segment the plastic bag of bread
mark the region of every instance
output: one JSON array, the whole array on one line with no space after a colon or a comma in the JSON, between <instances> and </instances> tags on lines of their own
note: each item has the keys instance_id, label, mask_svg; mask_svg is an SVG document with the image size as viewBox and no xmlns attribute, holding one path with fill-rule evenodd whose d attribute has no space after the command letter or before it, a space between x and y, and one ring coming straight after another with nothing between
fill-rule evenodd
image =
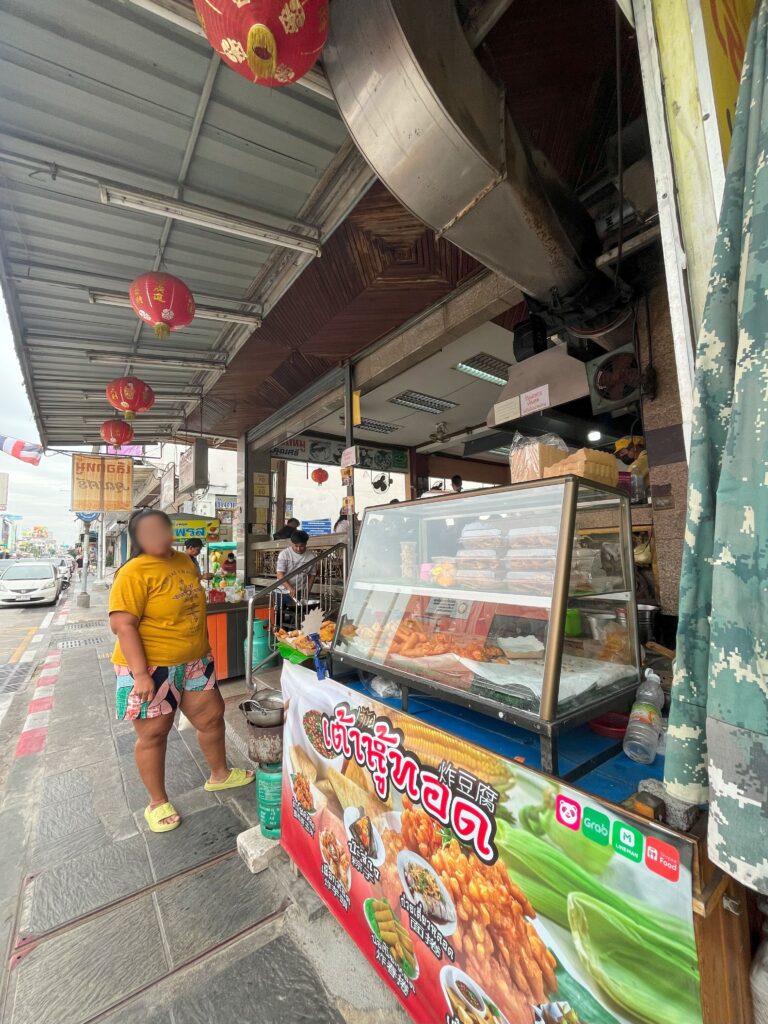
<instances>
[{"instance_id":1,"label":"plastic bag of bread","mask_svg":"<svg viewBox=\"0 0 768 1024\"><path fill-rule=\"evenodd\" d=\"M511 482L515 483L542 478L546 468L555 464L567 456L568 450L562 439L552 433L536 437L529 437L516 432L513 438L509 454Z\"/></svg>"}]
</instances>

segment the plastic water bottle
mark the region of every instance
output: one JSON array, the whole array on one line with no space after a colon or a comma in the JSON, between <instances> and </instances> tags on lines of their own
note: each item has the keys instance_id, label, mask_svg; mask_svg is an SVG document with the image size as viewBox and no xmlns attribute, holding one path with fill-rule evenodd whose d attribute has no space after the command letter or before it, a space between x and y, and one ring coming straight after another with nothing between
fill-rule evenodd
<instances>
[{"instance_id":1,"label":"plastic water bottle","mask_svg":"<svg viewBox=\"0 0 768 1024\"><path fill-rule=\"evenodd\" d=\"M638 688L623 743L624 753L631 759L642 764L650 764L655 760L662 724L661 711L664 705L665 695L659 677L648 669L645 678Z\"/></svg>"}]
</instances>

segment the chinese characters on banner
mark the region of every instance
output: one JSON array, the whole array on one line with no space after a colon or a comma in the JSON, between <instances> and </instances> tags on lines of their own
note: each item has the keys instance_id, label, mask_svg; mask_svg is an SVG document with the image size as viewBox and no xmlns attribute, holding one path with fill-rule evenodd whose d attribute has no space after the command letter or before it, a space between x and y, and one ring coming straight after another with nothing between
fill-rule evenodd
<instances>
[{"instance_id":1,"label":"chinese characters on banner","mask_svg":"<svg viewBox=\"0 0 768 1024\"><path fill-rule=\"evenodd\" d=\"M71 510L77 512L82 511L119 512L131 510L133 493L133 462L131 458L115 457L107 457L96 455L79 453L72 456L72 489Z\"/></svg>"},{"instance_id":2,"label":"chinese characters on banner","mask_svg":"<svg viewBox=\"0 0 768 1024\"><path fill-rule=\"evenodd\" d=\"M607 804L330 680L319 682L315 673L286 662L281 687L286 705L280 842L417 1024L532 1024L536 1021L571 1020L584 1024L624 1024L628 1016L648 1024L656 1019L657 980L664 973L665 1019L680 1024L701 1024L697 955L692 922L692 844L685 837L633 818ZM653 965L653 950L664 950L663 967ZM628 1012L641 1003L648 1015L639 1018ZM648 961L647 979L636 967Z\"/></svg>"}]
</instances>

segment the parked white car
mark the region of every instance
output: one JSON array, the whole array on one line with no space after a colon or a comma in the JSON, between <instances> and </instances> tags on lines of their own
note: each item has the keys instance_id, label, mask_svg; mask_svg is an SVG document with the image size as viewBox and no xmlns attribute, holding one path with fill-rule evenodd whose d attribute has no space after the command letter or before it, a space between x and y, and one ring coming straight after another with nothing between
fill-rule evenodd
<instances>
[{"instance_id":1,"label":"parked white car","mask_svg":"<svg viewBox=\"0 0 768 1024\"><path fill-rule=\"evenodd\" d=\"M12 563L0 580L0 605L27 603L54 604L59 598L62 588L62 580L53 564L49 561L36 562L23 560Z\"/></svg>"}]
</instances>

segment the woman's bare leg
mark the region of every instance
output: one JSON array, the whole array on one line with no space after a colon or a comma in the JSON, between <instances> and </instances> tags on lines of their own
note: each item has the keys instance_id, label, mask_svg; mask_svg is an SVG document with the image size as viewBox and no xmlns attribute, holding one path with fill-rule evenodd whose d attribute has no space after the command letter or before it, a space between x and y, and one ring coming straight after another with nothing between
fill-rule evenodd
<instances>
[{"instance_id":1,"label":"woman's bare leg","mask_svg":"<svg viewBox=\"0 0 768 1024\"><path fill-rule=\"evenodd\" d=\"M135 758L139 773L150 797L150 807L154 808L168 801L165 785L165 760L168 734L173 725L175 715L167 714L148 719L137 719L133 722L136 733ZM162 824L171 824L179 820L178 814L162 819Z\"/></svg>"},{"instance_id":2,"label":"woman's bare leg","mask_svg":"<svg viewBox=\"0 0 768 1024\"><path fill-rule=\"evenodd\" d=\"M198 742L211 770L210 781L217 784L227 780L230 770L227 764L225 746L224 703L218 688L204 691L184 691L181 700L181 709L196 730Z\"/></svg>"}]
</instances>

